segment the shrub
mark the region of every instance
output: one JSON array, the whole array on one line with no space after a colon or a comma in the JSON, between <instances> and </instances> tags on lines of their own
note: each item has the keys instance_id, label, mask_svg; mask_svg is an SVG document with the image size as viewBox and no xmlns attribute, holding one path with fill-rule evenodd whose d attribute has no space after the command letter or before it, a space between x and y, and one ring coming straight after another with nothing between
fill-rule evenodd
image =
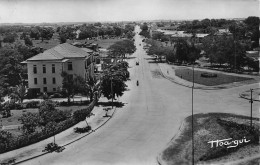
<instances>
[{"instance_id":1,"label":"shrub","mask_svg":"<svg viewBox=\"0 0 260 165\"><path fill-rule=\"evenodd\" d=\"M27 134L27 133L30 134L34 132L35 132L35 130L37 127L39 123L39 115L37 113L33 113L29 112L27 113L22 115L19 119L23 125L22 128L23 132Z\"/></svg>"},{"instance_id":2,"label":"shrub","mask_svg":"<svg viewBox=\"0 0 260 165\"><path fill-rule=\"evenodd\" d=\"M74 132L77 133L85 133L91 130L91 126L85 126L87 127L80 128L78 127L74 128Z\"/></svg>"},{"instance_id":3,"label":"shrub","mask_svg":"<svg viewBox=\"0 0 260 165\"><path fill-rule=\"evenodd\" d=\"M32 101L24 103L27 109L28 108L39 108L40 102L38 101Z\"/></svg>"},{"instance_id":4,"label":"shrub","mask_svg":"<svg viewBox=\"0 0 260 165\"><path fill-rule=\"evenodd\" d=\"M217 76L217 74L213 73L201 73L201 77L208 78L218 77Z\"/></svg>"},{"instance_id":5,"label":"shrub","mask_svg":"<svg viewBox=\"0 0 260 165\"><path fill-rule=\"evenodd\" d=\"M63 147L57 145L56 143L48 143L44 150L43 151L43 152L47 151L48 152L53 152L54 151L59 150Z\"/></svg>"}]
</instances>

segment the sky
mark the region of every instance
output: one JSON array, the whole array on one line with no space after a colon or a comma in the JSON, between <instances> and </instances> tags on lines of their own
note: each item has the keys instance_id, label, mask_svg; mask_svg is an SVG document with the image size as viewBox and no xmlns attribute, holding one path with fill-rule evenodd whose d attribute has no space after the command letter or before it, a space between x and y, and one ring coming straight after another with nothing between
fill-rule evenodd
<instances>
[{"instance_id":1,"label":"sky","mask_svg":"<svg viewBox=\"0 0 260 165\"><path fill-rule=\"evenodd\" d=\"M245 18L249 16L259 16L260 11L259 4L259 0L0 0L0 23L31 23L54 22L88 22L119 21L129 21L152 20L157 20L162 19L167 20L171 19L172 20L216 18Z\"/></svg>"}]
</instances>

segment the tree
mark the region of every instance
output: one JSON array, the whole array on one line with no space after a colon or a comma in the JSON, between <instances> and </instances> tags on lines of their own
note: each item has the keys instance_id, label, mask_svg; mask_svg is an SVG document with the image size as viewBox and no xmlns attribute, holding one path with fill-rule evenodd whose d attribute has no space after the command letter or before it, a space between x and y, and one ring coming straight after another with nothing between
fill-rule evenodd
<instances>
[{"instance_id":1,"label":"tree","mask_svg":"<svg viewBox=\"0 0 260 165\"><path fill-rule=\"evenodd\" d=\"M181 63L183 62L187 62L188 61L188 57L187 57L189 49L188 43L184 40L182 39L178 39L175 45L174 46L176 50L176 60Z\"/></svg>"},{"instance_id":2,"label":"tree","mask_svg":"<svg viewBox=\"0 0 260 165\"><path fill-rule=\"evenodd\" d=\"M22 83L18 85L17 84L15 88L12 88L11 95L10 95L12 99L16 99L14 100L18 99L20 103L22 103L25 97L26 93L26 86Z\"/></svg>"},{"instance_id":3,"label":"tree","mask_svg":"<svg viewBox=\"0 0 260 165\"><path fill-rule=\"evenodd\" d=\"M121 28L120 28L116 26L114 28L114 32L116 36L120 36L122 33L122 32Z\"/></svg>"},{"instance_id":4,"label":"tree","mask_svg":"<svg viewBox=\"0 0 260 165\"><path fill-rule=\"evenodd\" d=\"M141 27L142 31L148 31L148 27L147 23L143 23L143 25Z\"/></svg>"},{"instance_id":5,"label":"tree","mask_svg":"<svg viewBox=\"0 0 260 165\"><path fill-rule=\"evenodd\" d=\"M52 38L54 32L52 28L41 28L40 30L40 34L42 41L45 39L49 40L50 39Z\"/></svg>"},{"instance_id":6,"label":"tree","mask_svg":"<svg viewBox=\"0 0 260 165\"><path fill-rule=\"evenodd\" d=\"M259 26L260 21L259 17L251 16L249 16L249 17L244 20L244 21L248 26L252 27Z\"/></svg>"},{"instance_id":7,"label":"tree","mask_svg":"<svg viewBox=\"0 0 260 165\"><path fill-rule=\"evenodd\" d=\"M30 38L33 38L37 40L40 38L40 33L39 29L41 29L39 27L35 27L31 29L30 34Z\"/></svg>"},{"instance_id":8,"label":"tree","mask_svg":"<svg viewBox=\"0 0 260 165\"><path fill-rule=\"evenodd\" d=\"M200 52L201 52L198 48L197 49L193 43L192 45L190 45L188 49L189 49L188 52L189 50L188 57L188 62L193 63L200 57Z\"/></svg>"},{"instance_id":9,"label":"tree","mask_svg":"<svg viewBox=\"0 0 260 165\"><path fill-rule=\"evenodd\" d=\"M26 36L24 39L25 45L29 46L33 46L33 44L29 37Z\"/></svg>"},{"instance_id":10,"label":"tree","mask_svg":"<svg viewBox=\"0 0 260 165\"><path fill-rule=\"evenodd\" d=\"M99 87L97 85L96 87L96 82L94 78L91 77L86 83L86 87L90 97L90 101L91 101L95 98L94 97L95 92L97 92Z\"/></svg>"},{"instance_id":11,"label":"tree","mask_svg":"<svg viewBox=\"0 0 260 165\"><path fill-rule=\"evenodd\" d=\"M0 50L0 75L3 75L0 77L5 77L2 79L6 80L3 82L9 85L7 86L15 86L19 84L20 82L16 80L20 80L20 73L21 75L23 71L20 62L22 62L23 58L22 57L16 49L7 48L3 48L1 49Z\"/></svg>"},{"instance_id":12,"label":"tree","mask_svg":"<svg viewBox=\"0 0 260 165\"><path fill-rule=\"evenodd\" d=\"M57 123L65 120L70 114L68 112L64 112L55 108L56 106L55 102L54 102L50 100L44 100L40 105L39 111L40 119L40 124L45 126L47 123L52 122L57 122Z\"/></svg>"},{"instance_id":13,"label":"tree","mask_svg":"<svg viewBox=\"0 0 260 165\"><path fill-rule=\"evenodd\" d=\"M65 36L66 35L60 35L60 43L63 44L61 43L66 43L66 39L67 40Z\"/></svg>"},{"instance_id":14,"label":"tree","mask_svg":"<svg viewBox=\"0 0 260 165\"><path fill-rule=\"evenodd\" d=\"M104 96L108 99L114 99L116 95L118 97L123 95L123 94L126 89L127 85L125 84L123 76L118 72L114 72L116 73L105 73L105 74L102 79L101 84L101 91Z\"/></svg>"},{"instance_id":15,"label":"tree","mask_svg":"<svg viewBox=\"0 0 260 165\"><path fill-rule=\"evenodd\" d=\"M12 43L16 41L14 40L18 37L16 33L9 33L7 34L6 34L3 40L4 43Z\"/></svg>"},{"instance_id":16,"label":"tree","mask_svg":"<svg viewBox=\"0 0 260 165\"><path fill-rule=\"evenodd\" d=\"M64 92L68 99L68 103L70 103L70 98L74 96L77 93L87 94L88 91L87 90L85 79L77 75L71 75L66 72L62 72L61 75L63 79L62 83L62 87Z\"/></svg>"},{"instance_id":17,"label":"tree","mask_svg":"<svg viewBox=\"0 0 260 165\"><path fill-rule=\"evenodd\" d=\"M115 43L108 48L109 54L112 57L121 57L122 59L125 58L126 53L127 54L131 54L135 52L136 48L133 41L129 40L122 40L124 41L119 41Z\"/></svg>"},{"instance_id":18,"label":"tree","mask_svg":"<svg viewBox=\"0 0 260 165\"><path fill-rule=\"evenodd\" d=\"M40 117L38 113L34 113L28 112L27 113L22 115L19 120L20 120L22 125L23 125L22 128L23 132L26 134L30 134L34 132L35 132L36 129L39 124Z\"/></svg>"}]
</instances>

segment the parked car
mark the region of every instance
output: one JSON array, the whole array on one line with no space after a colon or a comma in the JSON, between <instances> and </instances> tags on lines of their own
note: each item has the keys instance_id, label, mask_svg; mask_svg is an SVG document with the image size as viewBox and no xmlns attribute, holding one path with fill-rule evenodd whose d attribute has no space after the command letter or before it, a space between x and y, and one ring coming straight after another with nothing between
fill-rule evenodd
<instances>
[{"instance_id":1,"label":"parked car","mask_svg":"<svg viewBox=\"0 0 260 165\"><path fill-rule=\"evenodd\" d=\"M136 65L139 65L139 62L136 62Z\"/></svg>"}]
</instances>

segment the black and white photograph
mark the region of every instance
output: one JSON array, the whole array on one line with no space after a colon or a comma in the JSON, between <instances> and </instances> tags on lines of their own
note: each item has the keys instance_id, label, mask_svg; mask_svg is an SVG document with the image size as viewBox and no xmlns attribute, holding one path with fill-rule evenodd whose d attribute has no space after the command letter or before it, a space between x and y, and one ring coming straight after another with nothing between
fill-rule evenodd
<instances>
[{"instance_id":1,"label":"black and white photograph","mask_svg":"<svg viewBox=\"0 0 260 165\"><path fill-rule=\"evenodd\" d=\"M260 28L260 0L0 0L0 165L175 165L260 165L260 76L259 71L260 51L259 38Z\"/></svg>"}]
</instances>

